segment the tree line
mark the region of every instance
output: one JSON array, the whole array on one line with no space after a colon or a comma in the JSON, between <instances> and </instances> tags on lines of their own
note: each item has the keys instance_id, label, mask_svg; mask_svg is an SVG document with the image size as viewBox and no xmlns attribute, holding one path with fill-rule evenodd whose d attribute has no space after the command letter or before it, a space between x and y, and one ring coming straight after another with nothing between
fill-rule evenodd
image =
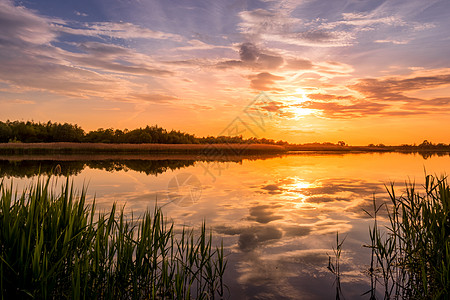
<instances>
[{"instance_id":1,"label":"tree line","mask_svg":"<svg viewBox=\"0 0 450 300\"><path fill-rule=\"evenodd\" d=\"M169 131L156 125L130 130L126 129L124 130L109 128L106 129L102 128L87 132L77 125L66 123L54 123L50 121L46 123L38 123L31 121L8 121L4 122L0 121L0 143L16 142L31 143L67 142L92 143L127 143L136 144L147 143L170 144L211 144L228 143L239 144L243 143L287 145L288 143L284 141L276 141L272 139L264 139L250 138L246 139L241 136L219 136L197 137L192 134L174 130Z\"/></svg>"},{"instance_id":2,"label":"tree line","mask_svg":"<svg viewBox=\"0 0 450 300\"><path fill-rule=\"evenodd\" d=\"M450 144L440 143L433 143L425 139L422 143L418 144L404 144L397 146L387 146L383 144L369 144L368 147L384 148L395 147L396 149L405 150L447 150L450 148Z\"/></svg>"}]
</instances>

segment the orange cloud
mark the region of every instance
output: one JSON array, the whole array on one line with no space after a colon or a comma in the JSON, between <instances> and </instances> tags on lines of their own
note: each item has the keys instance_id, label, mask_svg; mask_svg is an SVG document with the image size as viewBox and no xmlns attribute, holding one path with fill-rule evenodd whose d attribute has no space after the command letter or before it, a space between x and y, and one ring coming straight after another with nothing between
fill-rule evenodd
<instances>
[{"instance_id":1,"label":"orange cloud","mask_svg":"<svg viewBox=\"0 0 450 300\"><path fill-rule=\"evenodd\" d=\"M337 95L330 93L312 93L307 96L312 100L301 104L302 107L314 109L321 111L324 116L332 118L347 118L371 116L376 115L383 116L400 116L450 112L450 97L435 97L427 99L418 97L412 97L404 94L411 91L425 90L450 86L450 72L446 69L426 71L416 72L408 76L373 78L366 78L357 80L356 84L349 85L346 87L357 93L349 95Z\"/></svg>"},{"instance_id":2,"label":"orange cloud","mask_svg":"<svg viewBox=\"0 0 450 300\"><path fill-rule=\"evenodd\" d=\"M282 89L272 87L276 82L277 81L282 80L285 78L284 77L271 74L267 72L263 72L258 74L249 76L249 79L251 79L250 86L254 89L263 91L272 90L276 90L280 91Z\"/></svg>"}]
</instances>

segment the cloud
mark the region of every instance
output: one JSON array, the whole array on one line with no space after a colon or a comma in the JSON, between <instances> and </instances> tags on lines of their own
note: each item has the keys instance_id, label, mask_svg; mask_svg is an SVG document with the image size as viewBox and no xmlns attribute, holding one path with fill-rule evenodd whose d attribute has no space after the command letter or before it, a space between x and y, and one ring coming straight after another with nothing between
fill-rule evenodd
<instances>
[{"instance_id":1,"label":"cloud","mask_svg":"<svg viewBox=\"0 0 450 300\"><path fill-rule=\"evenodd\" d=\"M82 12L76 11L74 11L75 15L79 16L86 17L89 15L87 14Z\"/></svg>"},{"instance_id":2,"label":"cloud","mask_svg":"<svg viewBox=\"0 0 450 300\"><path fill-rule=\"evenodd\" d=\"M56 38L57 34L51 25L52 22L62 22L62 21L39 16L32 11L20 6L14 6L12 2L8 1L0 1L0 22L1 26L0 35L0 45L2 48L7 47L21 47L29 43L36 44L48 44Z\"/></svg>"},{"instance_id":3,"label":"cloud","mask_svg":"<svg viewBox=\"0 0 450 300\"><path fill-rule=\"evenodd\" d=\"M286 33L282 35L268 34L263 36L275 41L301 46L320 47L337 47L348 46L353 44L354 36L352 33L343 31L330 31L313 29L303 31L290 33Z\"/></svg>"},{"instance_id":4,"label":"cloud","mask_svg":"<svg viewBox=\"0 0 450 300\"><path fill-rule=\"evenodd\" d=\"M274 184L271 184L267 185L261 188L263 189L267 191L268 191L269 194L280 194L281 192L281 190L279 186Z\"/></svg>"},{"instance_id":5,"label":"cloud","mask_svg":"<svg viewBox=\"0 0 450 300\"><path fill-rule=\"evenodd\" d=\"M363 93L366 97L389 100L402 100L402 93L410 91L437 88L450 85L450 70L442 70L445 74L422 74L425 72L417 72L412 76L404 78L394 78L372 79L374 78L366 79L361 79L357 84L349 86L351 88L359 92ZM405 100L411 100L411 98L405 98Z\"/></svg>"},{"instance_id":6,"label":"cloud","mask_svg":"<svg viewBox=\"0 0 450 300\"><path fill-rule=\"evenodd\" d=\"M260 52L253 43L243 43L240 48L239 55L240 53L240 57L243 62L256 62L256 61L258 58Z\"/></svg>"},{"instance_id":7,"label":"cloud","mask_svg":"<svg viewBox=\"0 0 450 300\"><path fill-rule=\"evenodd\" d=\"M405 16L408 12L402 13L401 11L393 13L386 5L384 8L381 7L368 12L360 12L342 13L341 18L339 21L324 23L322 27L332 29L342 26L348 26L355 27L359 30L366 31L381 26L398 27L407 28L411 30L426 30L434 27L434 24L428 23L409 21L405 20ZM416 5L417 3L412 4ZM415 14L417 14L416 10Z\"/></svg>"},{"instance_id":8,"label":"cloud","mask_svg":"<svg viewBox=\"0 0 450 300\"><path fill-rule=\"evenodd\" d=\"M247 8L228 22L238 34L208 39L213 43L196 33L188 37L152 29L128 22L79 22L84 12L70 11L75 20L54 18L41 15L36 11L16 4L20 2L0 0L0 66L0 84L5 92L36 90L85 99L96 98L134 102L169 103L180 100L169 92L176 84L180 94L197 97L212 83L220 85L215 94L226 90L229 96L234 89L221 89L234 84L242 92L246 87L241 78L249 81L250 89L270 91L287 98L289 93L300 87L307 91L319 86L320 91L308 95L310 101L292 104L280 99L258 109L273 112L286 108L285 116L290 108L310 108L315 114L330 118L343 118L373 116L404 116L422 114L444 113L450 111L449 97L433 92L434 97L425 98L422 90L443 88L449 85L450 71L442 69L433 73L420 70L407 76L380 77L349 79L354 69L351 65L331 60L337 52L331 49L309 49L302 46L335 47L355 44L355 38L360 37L361 46L379 48L384 44L402 44L415 39L410 33L431 28L433 24L423 22L423 27L411 21L416 3L407 10L390 10L392 3L373 6L360 4L366 9L354 9L361 12L326 11L317 18L308 15L308 11L314 11L316 4L294 1L264 2L257 9ZM156 42L157 46L140 50L132 49L132 43ZM338 51L346 62L351 61L350 52ZM179 85L183 77L196 84L194 92L194 85ZM317 57L327 57L327 61L319 61ZM384 30L392 30L392 35L386 35ZM211 109L207 106L197 106L198 109ZM427 67L419 61L414 65ZM151 55L139 51L154 51ZM429 6L421 4L421 11ZM155 52L155 47L164 51ZM268 192L278 193L279 189ZM358 69L359 75L365 71Z\"/></svg>"},{"instance_id":9,"label":"cloud","mask_svg":"<svg viewBox=\"0 0 450 300\"><path fill-rule=\"evenodd\" d=\"M221 61L216 64L216 67L220 69L233 68L239 67L244 68L260 70L272 70L277 69L284 65L285 61L283 57L275 53L270 53L269 51L265 51L256 46L254 43L246 42L239 45L238 51L240 60L229 60Z\"/></svg>"},{"instance_id":10,"label":"cloud","mask_svg":"<svg viewBox=\"0 0 450 300\"><path fill-rule=\"evenodd\" d=\"M329 118L340 118L344 119L353 118L358 118L374 116L405 116L425 114L436 113L443 113L450 112L450 98L436 98L429 100L421 100L415 104L410 104L397 106L393 104L385 103L380 103L363 100L355 100L350 103L346 103L318 101L307 101L299 105L301 107L315 110L321 112L322 116ZM403 100L408 98L402 97ZM338 98L342 96L334 96ZM352 96L344 96L348 98Z\"/></svg>"},{"instance_id":11,"label":"cloud","mask_svg":"<svg viewBox=\"0 0 450 300\"><path fill-rule=\"evenodd\" d=\"M122 63L115 62L110 59L105 59L108 57L97 57L93 55L85 56L87 55L81 55L71 54L66 56L70 61L84 67L89 67L101 70L106 71L129 74L135 74L157 76L165 76L174 75L174 72L158 68L154 68L145 64L139 64L129 65Z\"/></svg>"},{"instance_id":12,"label":"cloud","mask_svg":"<svg viewBox=\"0 0 450 300\"><path fill-rule=\"evenodd\" d=\"M362 34L367 38L381 36L376 33L389 32L389 36L398 36L397 38L381 39L374 39L375 43L407 44L415 38L416 32L428 29L433 28L435 24L421 22L409 21L407 9L400 7L392 8L390 3L386 2L374 9L366 12L343 12L338 20L334 21L322 20L317 26L322 29L329 30L340 30L351 33L355 37ZM367 36L369 31L373 32L373 35ZM413 6L418 3L412 3Z\"/></svg>"},{"instance_id":13,"label":"cloud","mask_svg":"<svg viewBox=\"0 0 450 300\"><path fill-rule=\"evenodd\" d=\"M251 227L247 229L240 233L238 244L239 249L244 252L247 252L255 250L258 247L268 242L281 239L283 235L282 231L276 227L270 226L254 226L256 227Z\"/></svg>"},{"instance_id":14,"label":"cloud","mask_svg":"<svg viewBox=\"0 0 450 300\"><path fill-rule=\"evenodd\" d=\"M320 111L323 116L330 118L354 118L389 115L394 116L416 115L422 113L427 113L416 110L403 108L400 110L392 105L384 103L378 103L360 99L362 100L355 100L349 103L318 101L307 101L299 105L301 107ZM334 97L338 98L341 96L336 96ZM344 96L348 98L352 96Z\"/></svg>"},{"instance_id":15,"label":"cloud","mask_svg":"<svg viewBox=\"0 0 450 300\"><path fill-rule=\"evenodd\" d=\"M132 93L128 95L129 100L130 99L139 102L146 101L144 102L164 103L168 103L173 101L180 100L177 97L163 94L146 94Z\"/></svg>"},{"instance_id":16,"label":"cloud","mask_svg":"<svg viewBox=\"0 0 450 300\"><path fill-rule=\"evenodd\" d=\"M425 106L430 106L441 107L450 106L450 97L441 97L439 98L434 98L429 100L425 100L420 103L420 105Z\"/></svg>"},{"instance_id":17,"label":"cloud","mask_svg":"<svg viewBox=\"0 0 450 300\"><path fill-rule=\"evenodd\" d=\"M81 98L98 97L113 99L121 98L125 99L137 86L130 78L122 75L168 76L175 74L172 71L153 66L155 62L149 57L127 48L110 43L93 42L65 43L60 43L61 29L68 28L67 22L57 19L40 16L36 12L14 4L8 1L0 1L0 22L2 26L0 33L0 81L8 84L10 88L15 89L19 88L23 91L32 89ZM122 33L131 36L151 37L150 32L142 28L134 27L130 24L111 24L110 28L106 24L98 25L96 31L106 31L107 26L113 35L125 37ZM57 45L76 46L76 50L68 50Z\"/></svg>"},{"instance_id":18,"label":"cloud","mask_svg":"<svg viewBox=\"0 0 450 300\"><path fill-rule=\"evenodd\" d=\"M61 52L61 57L80 66L113 72L129 74L138 74L156 76L165 76L174 75L173 72L165 69L153 67L150 63L156 64L150 57L139 53L131 49L113 44L109 44L98 42L89 42L71 43L83 52L82 53L68 52L69 51Z\"/></svg>"},{"instance_id":19,"label":"cloud","mask_svg":"<svg viewBox=\"0 0 450 300\"><path fill-rule=\"evenodd\" d=\"M251 80L251 86L256 89L265 90L281 90L276 88L270 87L275 81L283 79L282 77L273 75L266 71L277 70L281 72L306 70L314 68L314 64L310 60L286 55L286 58L276 52L263 49L254 43L249 42L245 42L238 45L234 48L239 56L239 59L216 60L200 59L191 59L171 61L165 61L164 64L173 65L179 67L198 67L208 69L217 69L221 70L236 69L257 71L261 74L245 76ZM320 65L318 68L324 72L328 71L329 67Z\"/></svg>"},{"instance_id":20,"label":"cloud","mask_svg":"<svg viewBox=\"0 0 450 300\"><path fill-rule=\"evenodd\" d=\"M339 198L327 196L317 196L313 197L310 197L305 200L309 203L324 203L333 202L337 200L351 201L350 200L349 198Z\"/></svg>"},{"instance_id":21,"label":"cloud","mask_svg":"<svg viewBox=\"0 0 450 300\"><path fill-rule=\"evenodd\" d=\"M418 70L409 75L393 77L367 78L359 79L353 84L347 86L348 90L351 94L337 95L330 93L313 93L306 95L312 101L307 101L299 104L300 107L314 109L322 113L323 116L331 118L345 118L375 116L402 116L450 112L450 97L444 97L425 98L412 96L414 92L432 89L444 88L450 86L450 69L437 69L435 70Z\"/></svg>"},{"instance_id":22,"label":"cloud","mask_svg":"<svg viewBox=\"0 0 450 300\"><path fill-rule=\"evenodd\" d=\"M331 294L328 289L323 289L323 280L311 280L311 273L318 277L328 276L327 271L323 266L326 266L328 259L327 253L330 249L303 249L301 244L299 249L293 250L289 249L285 249L276 253L259 253L251 252L245 253L244 262L237 264L236 268L239 274L238 281L244 290L243 294L247 295L251 295L256 299L329 299Z\"/></svg>"},{"instance_id":23,"label":"cloud","mask_svg":"<svg viewBox=\"0 0 450 300\"><path fill-rule=\"evenodd\" d=\"M288 59L286 68L294 70L305 70L310 69L313 67L313 63L309 60L305 59Z\"/></svg>"},{"instance_id":24,"label":"cloud","mask_svg":"<svg viewBox=\"0 0 450 300\"><path fill-rule=\"evenodd\" d=\"M115 56L113 57L121 56L130 55L130 50L120 46L112 44L107 44L98 42L94 42L90 41L92 42L83 42L76 44L80 50L81 50L87 53L96 55L98 58L102 58L106 56Z\"/></svg>"},{"instance_id":25,"label":"cloud","mask_svg":"<svg viewBox=\"0 0 450 300\"><path fill-rule=\"evenodd\" d=\"M259 223L265 224L276 220L283 219L283 216L275 214L275 212L274 211L283 206L279 205L258 205L260 206L251 207L250 210L250 215L249 220L253 220Z\"/></svg>"},{"instance_id":26,"label":"cloud","mask_svg":"<svg viewBox=\"0 0 450 300\"><path fill-rule=\"evenodd\" d=\"M279 67L284 63L284 59L281 56L265 54L252 43L243 43L240 48L239 52L240 56L242 62L268 69L275 69Z\"/></svg>"},{"instance_id":27,"label":"cloud","mask_svg":"<svg viewBox=\"0 0 450 300\"><path fill-rule=\"evenodd\" d=\"M349 192L355 194L359 196L364 196L371 195L376 192L384 191L383 187L383 183L379 182L368 182L364 180L350 180L342 178L331 178L329 179L325 179L320 181L317 186L306 188L304 190L305 195L311 196L318 195L328 195L326 196L335 195L344 192Z\"/></svg>"},{"instance_id":28,"label":"cloud","mask_svg":"<svg viewBox=\"0 0 450 300\"><path fill-rule=\"evenodd\" d=\"M35 49L27 52L18 50L14 51L10 49L0 48L0 63L2 67L0 70L0 80L13 86L18 87L24 90L30 89L50 91L56 93L71 96L82 96L86 94L93 95L101 95L100 91L110 90L112 93L118 89L114 86L119 82L111 77L101 75L92 71L65 65L64 62L50 56L54 51L54 49Z\"/></svg>"},{"instance_id":29,"label":"cloud","mask_svg":"<svg viewBox=\"0 0 450 300\"><path fill-rule=\"evenodd\" d=\"M251 88L258 90L264 91L271 90L280 90L282 89L271 87L273 85L278 81L280 80L284 80L284 77L271 74L267 72L263 72L255 75L250 75L249 78L251 80L250 84Z\"/></svg>"},{"instance_id":30,"label":"cloud","mask_svg":"<svg viewBox=\"0 0 450 300\"><path fill-rule=\"evenodd\" d=\"M6 101L9 103L22 104L27 105L31 105L36 104L36 102L32 100L16 99L12 99L14 100L10 100Z\"/></svg>"},{"instance_id":31,"label":"cloud","mask_svg":"<svg viewBox=\"0 0 450 300\"><path fill-rule=\"evenodd\" d=\"M400 40L388 39L385 39L381 40L376 40L373 42L378 43L390 43L400 45L408 44L410 40Z\"/></svg>"},{"instance_id":32,"label":"cloud","mask_svg":"<svg viewBox=\"0 0 450 300\"><path fill-rule=\"evenodd\" d=\"M385 109L391 107L387 104L381 104L355 98L354 96L348 95L343 96L330 94L309 94L308 97L312 101L307 101L298 105L301 107L321 111L326 117L337 118L342 118L365 117L371 115L377 115L383 113Z\"/></svg>"},{"instance_id":33,"label":"cloud","mask_svg":"<svg viewBox=\"0 0 450 300\"><path fill-rule=\"evenodd\" d=\"M254 41L264 41L284 43L289 45L313 47L340 47L356 45L361 42L356 39L362 36L362 40L372 39L378 42L387 42L397 44L408 43L417 37L417 32L435 27L434 23L414 21L419 12L425 10L429 5L414 1L397 4L387 1L375 6L361 3L341 6L342 8L335 7L330 3L330 10L323 9L324 5L317 2L295 2L288 4L284 1L280 2L274 1L265 1L266 7L242 11L238 15L242 21L238 24L239 31L248 39ZM349 12L349 7L353 7L356 12ZM390 39L379 38L389 34ZM367 34L370 30L371 34Z\"/></svg>"},{"instance_id":34,"label":"cloud","mask_svg":"<svg viewBox=\"0 0 450 300\"><path fill-rule=\"evenodd\" d=\"M294 178L289 178L275 184L266 185L261 187L261 189L272 191L277 191L276 197L282 199L289 196L302 197L305 204L311 204L315 206L320 204L333 205L333 203L345 203L346 206L352 206L356 200L370 198L375 194L381 194L385 191L383 182L374 182L363 180L351 180L344 178L326 178L309 183L302 187L298 186L299 181ZM281 213L280 216L273 215L269 205L260 205L252 208L256 208L249 219L255 220L256 216L261 218L261 221L269 222L280 219L284 219ZM312 226L299 226L302 228L290 228L285 225L281 226L286 233L297 230L301 233L305 233L310 230L314 231L321 230L329 225L319 222ZM281 211L280 207L275 209Z\"/></svg>"},{"instance_id":35,"label":"cloud","mask_svg":"<svg viewBox=\"0 0 450 300\"><path fill-rule=\"evenodd\" d=\"M329 94L323 94L319 93L317 94L308 94L308 98L314 100L320 100L324 101L335 100L355 100L355 97L347 95L346 96Z\"/></svg>"},{"instance_id":36,"label":"cloud","mask_svg":"<svg viewBox=\"0 0 450 300\"><path fill-rule=\"evenodd\" d=\"M381 16L379 12L375 10L376 11L357 13L342 13L342 17L340 21L330 22L324 23L321 27L329 29L333 29L343 25L357 27L361 28L365 28L377 25L400 26L406 26L406 22L399 16L393 15L387 15Z\"/></svg>"},{"instance_id":37,"label":"cloud","mask_svg":"<svg viewBox=\"0 0 450 300\"><path fill-rule=\"evenodd\" d=\"M222 61L215 64L215 66L219 69L237 68L241 67L245 67L245 64L240 60L225 60L227 61Z\"/></svg>"},{"instance_id":38,"label":"cloud","mask_svg":"<svg viewBox=\"0 0 450 300\"><path fill-rule=\"evenodd\" d=\"M289 226L284 226L283 229L286 236L301 237L309 235L311 232L311 226L293 225Z\"/></svg>"},{"instance_id":39,"label":"cloud","mask_svg":"<svg viewBox=\"0 0 450 300\"><path fill-rule=\"evenodd\" d=\"M174 49L174 50L179 51L184 51L203 50L210 50L219 48L224 49L228 49L231 47L227 46L213 45L205 43L199 40L193 39L194 40L190 40L186 43L190 44L187 46L183 46L175 48Z\"/></svg>"},{"instance_id":40,"label":"cloud","mask_svg":"<svg viewBox=\"0 0 450 300\"><path fill-rule=\"evenodd\" d=\"M352 43L353 35L347 32L334 30L332 31L315 27L309 26L300 19L291 17L292 8L290 10L275 8L277 9L257 9L249 11L244 11L238 14L243 21L239 24L240 31L252 39L261 39L295 45L302 46L331 47L350 45Z\"/></svg>"},{"instance_id":41,"label":"cloud","mask_svg":"<svg viewBox=\"0 0 450 300\"><path fill-rule=\"evenodd\" d=\"M248 227L233 227L223 225L217 226L213 229L219 234L232 235L239 235L238 243L238 247L241 251L245 252L249 252L254 250L258 247L272 241L281 239L283 236L283 231L275 226L269 225L259 225ZM296 229L290 228L288 230L294 230Z\"/></svg>"},{"instance_id":42,"label":"cloud","mask_svg":"<svg viewBox=\"0 0 450 300\"><path fill-rule=\"evenodd\" d=\"M78 28L70 27L63 24L56 24L54 29L60 33L93 37L97 37L104 38L102 37L121 39L159 39L163 40L168 39L176 41L182 41L183 39L180 35L176 34L168 33L157 31L127 22L92 22L88 23L84 23Z\"/></svg>"},{"instance_id":43,"label":"cloud","mask_svg":"<svg viewBox=\"0 0 450 300\"><path fill-rule=\"evenodd\" d=\"M273 10L259 8L254 10L240 12L239 15L242 21L238 26L242 32L251 35L255 35L267 33L280 33L288 31L297 24L301 24L301 20L289 17L289 12L277 9L271 9Z\"/></svg>"}]
</instances>

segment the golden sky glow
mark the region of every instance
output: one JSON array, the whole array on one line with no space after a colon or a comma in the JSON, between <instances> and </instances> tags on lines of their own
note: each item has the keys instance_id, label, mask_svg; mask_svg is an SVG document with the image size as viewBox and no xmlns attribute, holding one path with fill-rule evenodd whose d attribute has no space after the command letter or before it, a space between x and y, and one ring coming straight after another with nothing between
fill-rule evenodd
<instances>
[{"instance_id":1,"label":"golden sky glow","mask_svg":"<svg viewBox=\"0 0 450 300\"><path fill-rule=\"evenodd\" d=\"M86 130L111 127L124 129L157 124L166 128L186 131L201 136L219 134L235 119L241 115L247 104L263 91L271 100L258 107L261 113L272 117L256 135L263 137L299 142L345 141L351 144L383 143L388 144L419 143L423 140L450 143L446 129L450 124L450 65L448 29L450 25L450 6L447 1L257 1L253 2L239 1L127 1L111 0L79 1L20 1L0 0L0 119L69 122L78 124Z\"/></svg>"}]
</instances>

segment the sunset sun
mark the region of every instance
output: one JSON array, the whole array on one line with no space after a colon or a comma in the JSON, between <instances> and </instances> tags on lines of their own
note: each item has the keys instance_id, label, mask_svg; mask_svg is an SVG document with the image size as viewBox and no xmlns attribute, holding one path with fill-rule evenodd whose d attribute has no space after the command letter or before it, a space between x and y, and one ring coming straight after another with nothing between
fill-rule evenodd
<instances>
[{"instance_id":1,"label":"sunset sun","mask_svg":"<svg viewBox=\"0 0 450 300\"><path fill-rule=\"evenodd\" d=\"M312 114L316 111L307 107L308 102L312 100L307 97L307 94L304 89L300 88L296 88L295 92L292 96L284 97L284 110L291 118L295 119L299 119Z\"/></svg>"}]
</instances>

